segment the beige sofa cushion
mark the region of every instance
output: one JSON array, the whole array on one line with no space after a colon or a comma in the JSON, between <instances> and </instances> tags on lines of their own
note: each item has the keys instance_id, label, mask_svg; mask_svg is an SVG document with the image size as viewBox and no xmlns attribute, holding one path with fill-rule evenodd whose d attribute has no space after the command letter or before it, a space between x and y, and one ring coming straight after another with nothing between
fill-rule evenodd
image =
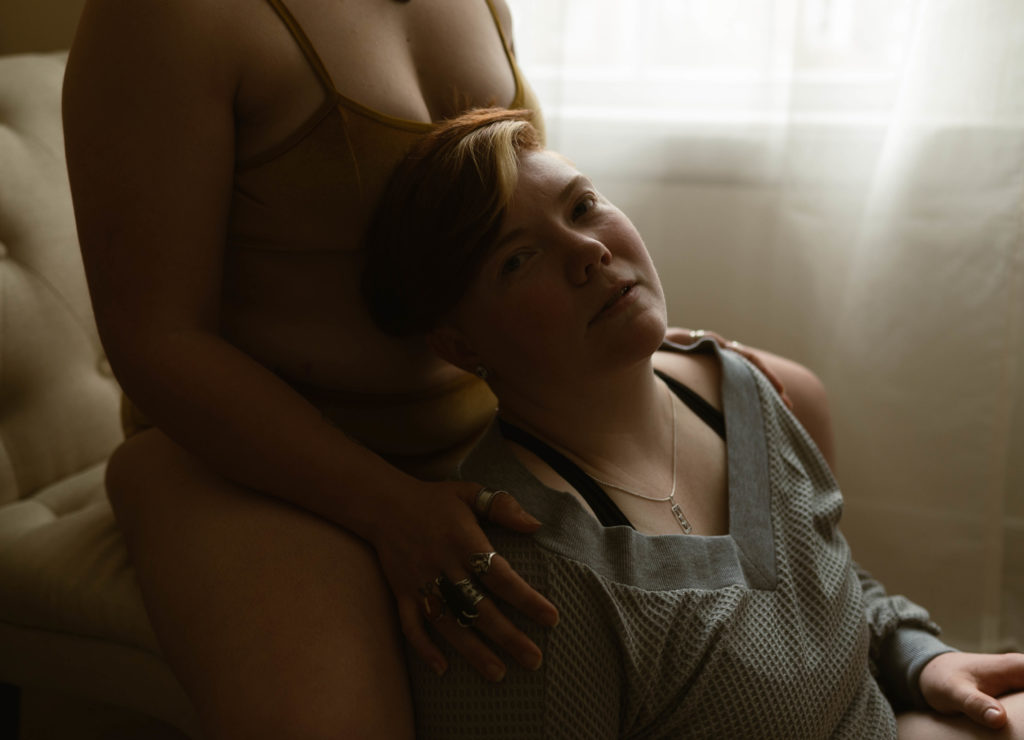
<instances>
[{"instance_id":1,"label":"beige sofa cushion","mask_svg":"<svg viewBox=\"0 0 1024 740\"><path fill-rule=\"evenodd\" d=\"M65 57L61 54L5 57L0 65L0 504L24 497L104 459L121 438L118 411L119 389L103 356L85 284L66 173L60 111L60 93Z\"/></svg>"},{"instance_id":2,"label":"beige sofa cushion","mask_svg":"<svg viewBox=\"0 0 1024 740\"><path fill-rule=\"evenodd\" d=\"M103 487L104 462L57 483L28 498L0 508L0 680L24 686L62 692L129 709L160 720L195 736L197 725L191 705L161 655L147 618L121 536L116 526Z\"/></svg>"},{"instance_id":3,"label":"beige sofa cushion","mask_svg":"<svg viewBox=\"0 0 1024 740\"><path fill-rule=\"evenodd\" d=\"M0 680L23 687L68 693L153 716L189 732L195 728L194 712L160 652L145 613L136 580L102 485L106 459L122 438L119 413L120 391L105 359L94 323L78 245L64 158L60 104L65 54L0 57Z\"/></svg>"}]
</instances>

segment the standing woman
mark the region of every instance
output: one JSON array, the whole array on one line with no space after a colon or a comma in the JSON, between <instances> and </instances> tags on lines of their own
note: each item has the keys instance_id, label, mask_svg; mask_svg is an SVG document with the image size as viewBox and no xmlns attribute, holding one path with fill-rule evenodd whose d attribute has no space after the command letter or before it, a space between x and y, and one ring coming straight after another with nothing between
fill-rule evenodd
<instances>
[{"instance_id":1,"label":"standing woman","mask_svg":"<svg viewBox=\"0 0 1024 740\"><path fill-rule=\"evenodd\" d=\"M224 0L88 0L69 59L64 94L67 160L88 281L102 341L126 396L127 441L111 457L106 481L159 643L196 708L207 738L412 737L412 719L399 625L424 659L441 672L445 659L425 633L416 587L440 573L462 578L470 553L492 550L471 507L479 485L424 481L448 471L493 416L494 399L480 381L435 359L421 340L394 341L374 329L360 301L360 237L384 182L405 150L437 121L471 105L497 103L538 108L512 57L504 0ZM500 657L469 631L453 632L454 647L491 679L500 679L509 660L534 668L542 660L538 648L487 602L480 605L479 629L499 647ZM487 586L535 622L548 626L558 620L555 608L498 560ZM527 533L538 525L506 495L490 511L492 521Z\"/></svg>"}]
</instances>

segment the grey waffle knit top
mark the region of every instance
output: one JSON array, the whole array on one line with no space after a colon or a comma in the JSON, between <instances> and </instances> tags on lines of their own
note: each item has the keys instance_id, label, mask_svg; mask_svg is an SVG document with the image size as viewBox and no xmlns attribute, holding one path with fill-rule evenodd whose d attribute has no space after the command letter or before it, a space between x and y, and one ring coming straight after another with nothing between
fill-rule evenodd
<instances>
[{"instance_id":1,"label":"grey waffle knit top","mask_svg":"<svg viewBox=\"0 0 1024 740\"><path fill-rule=\"evenodd\" d=\"M548 630L505 611L544 651L544 666L533 673L511 663L504 682L490 685L453 652L448 673L439 679L416 657L409 658L419 737L452 739L613 738L897 738L892 704L922 705L916 679L927 660L947 650L926 612L903 597L887 595L879 583L857 567L838 528L843 500L830 470L806 432L782 404L766 379L742 358L706 342L684 351L714 351L720 356L727 443L730 526L726 536L644 535L626 526L604 527L569 494L546 487L520 464L494 426L462 465L460 477L509 491L545 525L531 537L488 527L490 540L522 576L560 608L561 622Z\"/></svg>"}]
</instances>

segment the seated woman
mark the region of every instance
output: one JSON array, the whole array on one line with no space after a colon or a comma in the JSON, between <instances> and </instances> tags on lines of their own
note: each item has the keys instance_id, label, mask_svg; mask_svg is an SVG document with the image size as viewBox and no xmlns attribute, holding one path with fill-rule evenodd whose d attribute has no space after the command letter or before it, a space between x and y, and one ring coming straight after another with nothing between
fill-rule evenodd
<instances>
[{"instance_id":1,"label":"seated woman","mask_svg":"<svg viewBox=\"0 0 1024 740\"><path fill-rule=\"evenodd\" d=\"M411 660L419 737L665 737L896 738L895 708L963 712L985 727L1022 732L1021 695L994 698L1024 687L1024 657L960 654L941 642L925 609L892 595L855 564L838 527L843 502L829 465L807 432L752 363L706 339L686 347L664 342L667 306L655 267L634 225L562 156L543 149L526 113L489 109L455 118L418 145L395 174L367 237L374 244L364 274L364 291L377 324L392 334L426 333L439 356L486 379L501 404L494 424L462 465L460 476L511 491L544 525L531 536L491 527L492 546L561 610L559 626L546 630L512 614L513 620L541 647L546 661L536 672L511 666L502 684L488 683L452 652L443 678ZM481 611L496 608L476 581L442 576L423 586L423 616L455 646ZM968 730L934 715L910 713L900 720L900 736L936 737ZM486 574L493 552L473 556L475 575ZM482 509L499 494L485 488L477 498Z\"/></svg>"}]
</instances>

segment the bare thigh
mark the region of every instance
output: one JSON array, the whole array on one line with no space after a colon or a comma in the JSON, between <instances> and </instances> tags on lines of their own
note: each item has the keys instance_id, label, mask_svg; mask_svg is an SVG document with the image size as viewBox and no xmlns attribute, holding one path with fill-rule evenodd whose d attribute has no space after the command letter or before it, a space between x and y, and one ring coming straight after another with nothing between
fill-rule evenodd
<instances>
[{"instance_id":1,"label":"bare thigh","mask_svg":"<svg viewBox=\"0 0 1024 740\"><path fill-rule=\"evenodd\" d=\"M360 540L325 521L289 505L232 484L211 471L156 429L132 437L114 453L106 479L116 517L124 530L150 617L164 654L194 702L208 738L412 738L412 713L401 639L390 596L371 550Z\"/></svg>"},{"instance_id":2,"label":"bare thigh","mask_svg":"<svg viewBox=\"0 0 1024 740\"><path fill-rule=\"evenodd\" d=\"M1024 692L999 697L1007 711L1009 721L1007 726L999 731L993 731L982 727L963 716L949 717L933 713L912 712L900 715L898 719L899 740L1024 740Z\"/></svg>"}]
</instances>

